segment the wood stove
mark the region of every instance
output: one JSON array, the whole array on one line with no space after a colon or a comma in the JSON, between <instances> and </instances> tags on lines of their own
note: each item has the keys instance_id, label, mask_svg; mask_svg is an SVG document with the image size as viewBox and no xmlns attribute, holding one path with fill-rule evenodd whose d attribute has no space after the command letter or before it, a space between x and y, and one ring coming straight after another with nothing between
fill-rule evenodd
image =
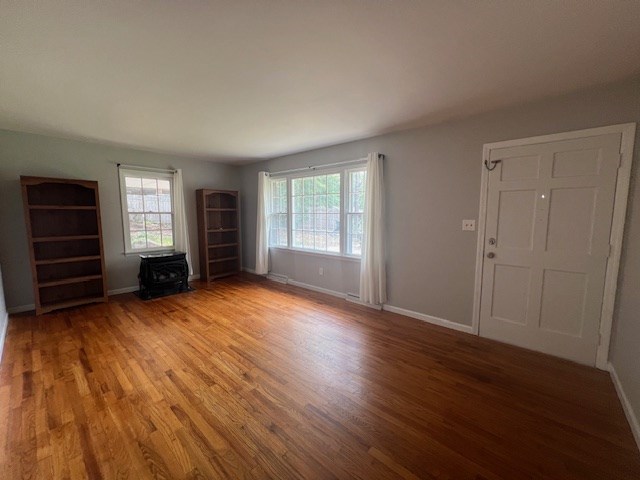
<instances>
[{"instance_id":1,"label":"wood stove","mask_svg":"<svg viewBox=\"0 0 640 480\"><path fill-rule=\"evenodd\" d=\"M139 297L145 300L190 290L188 279L189 270L185 252L171 252L173 253L140 255L141 261L139 275Z\"/></svg>"}]
</instances>

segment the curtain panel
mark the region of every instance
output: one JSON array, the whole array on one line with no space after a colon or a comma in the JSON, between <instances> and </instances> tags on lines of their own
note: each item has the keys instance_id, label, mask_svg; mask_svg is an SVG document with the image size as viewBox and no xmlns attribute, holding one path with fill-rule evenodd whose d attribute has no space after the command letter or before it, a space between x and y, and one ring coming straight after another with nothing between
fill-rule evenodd
<instances>
[{"instance_id":1,"label":"curtain panel","mask_svg":"<svg viewBox=\"0 0 640 480\"><path fill-rule=\"evenodd\" d=\"M269 233L270 211L269 212L270 202L270 184L268 172L258 172L258 189L257 212L256 239L256 256L255 273L262 275L268 274L269 268L269 241L268 237Z\"/></svg>"},{"instance_id":2,"label":"curtain panel","mask_svg":"<svg viewBox=\"0 0 640 480\"><path fill-rule=\"evenodd\" d=\"M374 305L381 305L387 301L386 284L385 249L385 228L384 217L385 211L383 172L383 158L376 152L368 154L367 163L364 216L364 233L361 263L359 296L362 302Z\"/></svg>"}]
</instances>

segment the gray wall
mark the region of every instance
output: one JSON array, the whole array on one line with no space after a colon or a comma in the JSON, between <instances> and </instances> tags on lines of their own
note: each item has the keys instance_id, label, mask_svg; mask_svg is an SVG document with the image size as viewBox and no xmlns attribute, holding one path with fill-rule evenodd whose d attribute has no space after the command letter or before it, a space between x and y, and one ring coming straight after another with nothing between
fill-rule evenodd
<instances>
[{"instance_id":1,"label":"gray wall","mask_svg":"<svg viewBox=\"0 0 640 480\"><path fill-rule=\"evenodd\" d=\"M0 233L0 261L4 269L7 306L14 307L32 304L33 298L26 231L23 214L19 175L43 176L97 180L99 185L106 265L109 290L130 287L137 284L138 256L124 256L123 232L117 168L116 163L164 168L182 168L188 216L194 273L199 273L197 253L197 231L195 199L194 191L199 188L213 188L238 189L240 182L240 168L196 159L180 157L77 141L0 130Z\"/></svg>"},{"instance_id":2,"label":"gray wall","mask_svg":"<svg viewBox=\"0 0 640 480\"><path fill-rule=\"evenodd\" d=\"M486 143L628 122L640 122L640 79L629 81L433 126L390 134L279 158L243 167L242 181L244 222L244 265L253 269L255 262L255 236L257 171L271 171L359 158L374 150L385 154L388 247L387 254L389 304L467 325L471 325L474 281L476 233L461 231L461 219L472 219L478 216L482 147ZM627 224L627 235L623 251L621 281L611 357L629 397L640 414L640 207L640 182L633 181ZM301 282L346 293L358 288L357 268L345 267L341 261L280 251L272 257L272 270ZM636 138L634 173L638 171L640 139ZM319 277L317 266L325 266L325 277Z\"/></svg>"}]
</instances>

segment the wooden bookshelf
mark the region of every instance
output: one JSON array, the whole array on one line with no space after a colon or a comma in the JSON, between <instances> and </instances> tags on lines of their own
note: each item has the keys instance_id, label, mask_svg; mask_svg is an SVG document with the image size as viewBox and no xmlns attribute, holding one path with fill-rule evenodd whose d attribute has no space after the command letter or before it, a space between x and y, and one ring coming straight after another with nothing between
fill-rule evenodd
<instances>
[{"instance_id":1,"label":"wooden bookshelf","mask_svg":"<svg viewBox=\"0 0 640 480\"><path fill-rule=\"evenodd\" d=\"M240 215L238 191L214 190L201 189L196 191L198 226L198 236L201 279L209 281L230 275L237 274L241 268Z\"/></svg>"},{"instance_id":2,"label":"wooden bookshelf","mask_svg":"<svg viewBox=\"0 0 640 480\"><path fill-rule=\"evenodd\" d=\"M58 309L90 303L107 301L106 279L97 182L80 180L21 176L25 221L27 228L36 311L38 315Z\"/></svg>"}]
</instances>

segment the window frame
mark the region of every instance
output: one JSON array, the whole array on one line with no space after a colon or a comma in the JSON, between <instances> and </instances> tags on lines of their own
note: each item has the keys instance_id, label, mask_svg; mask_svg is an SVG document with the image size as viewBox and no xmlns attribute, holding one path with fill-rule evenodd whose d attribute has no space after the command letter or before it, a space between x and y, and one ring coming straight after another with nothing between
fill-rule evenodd
<instances>
[{"instance_id":1,"label":"window frame","mask_svg":"<svg viewBox=\"0 0 640 480\"><path fill-rule=\"evenodd\" d=\"M124 254L129 255L147 254L157 252L170 252L175 251L175 216L175 204L174 199L175 191L174 174L170 172L155 171L143 169L127 168L119 168L119 184L120 190L121 212L123 228ZM146 178L169 180L171 192L170 194L171 210L171 215L172 245L164 247L133 248L131 244L131 237L129 217L129 213L140 213L144 214L148 212L129 212L127 198L125 177ZM157 212L160 214L167 212Z\"/></svg>"},{"instance_id":2,"label":"window frame","mask_svg":"<svg viewBox=\"0 0 640 480\"><path fill-rule=\"evenodd\" d=\"M363 192L366 201L366 179L368 173L366 163L355 167L346 168L344 172L345 178L344 194L345 200L345 208L343 209L345 232L343 237L344 243L344 248L345 256L361 259L362 254L358 255L350 253L347 253L348 248L348 238L351 234L349 220L349 215L361 215L363 227L364 229L364 212L352 212L350 209L350 174L357 172L365 172L365 182ZM364 243L364 230L361 236L361 250Z\"/></svg>"},{"instance_id":3,"label":"window frame","mask_svg":"<svg viewBox=\"0 0 640 480\"><path fill-rule=\"evenodd\" d=\"M356 261L361 261L361 255L357 255L346 253L347 241L347 207L346 203L349 193L349 173L352 171L367 171L366 162L364 160L360 163L352 163L344 166L321 168L316 168L312 171L305 171L295 172L283 175L276 175L269 181L280 180L286 177L287 199L287 246L281 246L271 245L269 240L269 248L273 249L327 257L341 258ZM336 173L340 173L340 252L333 252L295 247L292 244L293 236L292 199L292 182L294 179L314 177L321 175L330 175Z\"/></svg>"},{"instance_id":4,"label":"window frame","mask_svg":"<svg viewBox=\"0 0 640 480\"><path fill-rule=\"evenodd\" d=\"M269 213L270 217L268 224L269 224L268 239L269 248L287 248L291 243L291 230L289 227L290 218L289 217L290 206L289 189L289 181L286 177L282 176L283 177L269 178L270 185L269 186ZM287 219L287 242L286 246L278 245L271 245L271 234L273 229L272 224L276 215L285 215ZM275 181L281 181L284 180L286 193L285 192L286 206L286 212L274 212L273 205L274 198L273 191ZM279 231L279 226L274 230Z\"/></svg>"}]
</instances>

